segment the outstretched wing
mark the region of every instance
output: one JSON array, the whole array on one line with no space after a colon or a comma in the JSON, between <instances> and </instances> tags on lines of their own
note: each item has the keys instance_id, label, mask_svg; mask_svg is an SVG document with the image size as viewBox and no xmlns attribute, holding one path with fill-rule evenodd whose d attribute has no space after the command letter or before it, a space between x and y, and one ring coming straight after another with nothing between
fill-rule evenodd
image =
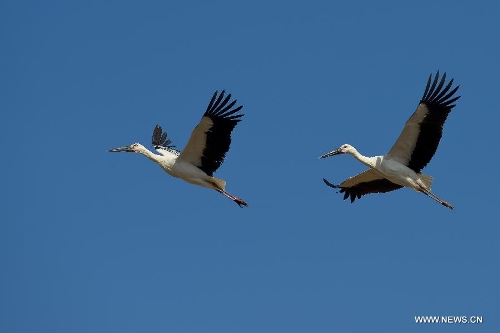
<instances>
[{"instance_id":1,"label":"outstretched wing","mask_svg":"<svg viewBox=\"0 0 500 333\"><path fill-rule=\"evenodd\" d=\"M192 132L191 136L185 148L178 157L178 161L183 161L188 162L198 167L210 176L220 167L229 149L231 141L231 134L234 128L241 119L244 114L238 113L244 106L233 108L237 100L230 102L231 94L224 98L225 93L224 89L219 96L216 90L200 122Z\"/></svg>"},{"instance_id":2,"label":"outstretched wing","mask_svg":"<svg viewBox=\"0 0 500 333\"><path fill-rule=\"evenodd\" d=\"M175 145L171 145L171 140L167 138L167 132L163 132L161 126L157 125L156 124L152 137L152 144L154 147L160 154L165 155L166 151L172 153L176 155L180 155L180 151L174 149Z\"/></svg>"},{"instance_id":3,"label":"outstretched wing","mask_svg":"<svg viewBox=\"0 0 500 333\"><path fill-rule=\"evenodd\" d=\"M323 180L327 186L338 189L340 193L344 193L344 200L350 198L351 203L355 201L356 198L359 199L364 195L372 193L385 193L402 188L403 186L393 183L382 176L378 172L373 169L370 169L366 171L350 178L349 178L339 185L334 185L324 178Z\"/></svg>"},{"instance_id":4,"label":"outstretched wing","mask_svg":"<svg viewBox=\"0 0 500 333\"><path fill-rule=\"evenodd\" d=\"M454 102L460 98L460 96L453 97L459 87L458 85L450 91L454 80L452 78L447 85L443 88L446 80L446 72L439 82L439 70L431 84L432 74L429 77L426 88L422 98L416 110L406 123L399 137L387 155L390 158L394 159L410 168L418 173L429 163L437 149L442 135L443 127L448 115L455 106Z\"/></svg>"}]
</instances>

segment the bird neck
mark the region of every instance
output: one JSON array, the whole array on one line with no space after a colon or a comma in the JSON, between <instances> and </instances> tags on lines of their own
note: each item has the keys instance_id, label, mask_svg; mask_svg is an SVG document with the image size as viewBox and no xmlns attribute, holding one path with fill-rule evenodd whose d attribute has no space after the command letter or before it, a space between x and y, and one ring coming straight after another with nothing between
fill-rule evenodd
<instances>
[{"instance_id":1,"label":"bird neck","mask_svg":"<svg viewBox=\"0 0 500 333\"><path fill-rule=\"evenodd\" d=\"M352 156L362 163L371 168L375 168L376 166L376 157L368 157L363 155L356 150L354 149L353 153L352 151L351 154Z\"/></svg>"},{"instance_id":2,"label":"bird neck","mask_svg":"<svg viewBox=\"0 0 500 333\"><path fill-rule=\"evenodd\" d=\"M161 155L154 154L154 153L145 148L144 148L140 150L139 153L145 156L149 159L157 163L159 163Z\"/></svg>"}]
</instances>

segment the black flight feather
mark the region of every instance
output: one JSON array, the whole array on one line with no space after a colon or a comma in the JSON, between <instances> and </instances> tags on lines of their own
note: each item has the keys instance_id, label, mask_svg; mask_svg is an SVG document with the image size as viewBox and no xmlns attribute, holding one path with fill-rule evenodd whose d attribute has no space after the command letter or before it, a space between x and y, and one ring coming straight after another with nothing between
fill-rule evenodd
<instances>
[{"instance_id":1,"label":"black flight feather","mask_svg":"<svg viewBox=\"0 0 500 333\"><path fill-rule=\"evenodd\" d=\"M351 187L342 187L339 185L334 185L324 178L322 179L328 186L339 190L340 193L344 193L344 200L350 198L351 203L360 198L364 195L372 193L384 193L399 189L403 187L392 182L386 179L380 179L374 180L367 182L363 182Z\"/></svg>"},{"instance_id":2,"label":"black flight feather","mask_svg":"<svg viewBox=\"0 0 500 333\"><path fill-rule=\"evenodd\" d=\"M450 112L455 106L454 102L460 98L460 96L452 98L459 88L459 85L448 93L453 83L453 79L442 89L446 80L446 72L442 77L438 85L439 77L439 72L438 70L432 82L432 73L429 77L424 94L421 99L420 103L426 106L428 110L427 114L420 123L420 133L408 164L408 167L418 173L429 163L436 151L442 136L443 126Z\"/></svg>"},{"instance_id":3,"label":"black flight feather","mask_svg":"<svg viewBox=\"0 0 500 333\"><path fill-rule=\"evenodd\" d=\"M161 126L157 125L156 125L153 132L152 139L152 145L153 145L155 149L164 149L173 153L177 155L181 154L178 150L174 149L175 145L171 145L171 140L167 138L167 132L163 132Z\"/></svg>"},{"instance_id":4,"label":"black flight feather","mask_svg":"<svg viewBox=\"0 0 500 333\"><path fill-rule=\"evenodd\" d=\"M201 169L210 176L221 166L229 149L231 141L231 134L238 122L242 120L243 114L237 112L241 110L244 106L239 106L232 109L237 101L235 100L228 104L231 98L231 93L224 100L225 90L223 90L219 96L217 90L214 94L203 116L212 119L213 125L206 133L206 142L201 159Z\"/></svg>"}]
</instances>

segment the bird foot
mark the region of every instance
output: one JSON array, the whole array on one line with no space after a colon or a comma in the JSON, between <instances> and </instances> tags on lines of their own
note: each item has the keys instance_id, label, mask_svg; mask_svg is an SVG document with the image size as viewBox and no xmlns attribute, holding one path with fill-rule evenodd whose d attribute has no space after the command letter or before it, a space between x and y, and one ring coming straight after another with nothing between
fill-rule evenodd
<instances>
[{"instance_id":1,"label":"bird foot","mask_svg":"<svg viewBox=\"0 0 500 333\"><path fill-rule=\"evenodd\" d=\"M243 200L239 198L236 197L232 200L239 205L239 207L243 208L248 206L248 204Z\"/></svg>"},{"instance_id":2,"label":"bird foot","mask_svg":"<svg viewBox=\"0 0 500 333\"><path fill-rule=\"evenodd\" d=\"M449 208L453 210L454 208L452 205L445 201L441 202L442 205Z\"/></svg>"}]
</instances>

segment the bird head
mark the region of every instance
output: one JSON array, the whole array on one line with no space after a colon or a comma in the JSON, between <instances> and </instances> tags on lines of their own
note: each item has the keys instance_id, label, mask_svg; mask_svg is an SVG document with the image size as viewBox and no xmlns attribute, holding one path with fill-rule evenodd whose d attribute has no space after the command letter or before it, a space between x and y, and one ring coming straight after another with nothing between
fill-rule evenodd
<instances>
[{"instance_id":1,"label":"bird head","mask_svg":"<svg viewBox=\"0 0 500 333\"><path fill-rule=\"evenodd\" d=\"M327 158L335 155L344 154L348 153L351 154L355 151L355 148L352 146L348 144L343 144L343 145L336 149L332 151L320 156L319 158Z\"/></svg>"},{"instance_id":2,"label":"bird head","mask_svg":"<svg viewBox=\"0 0 500 333\"><path fill-rule=\"evenodd\" d=\"M140 152L146 149L143 145L142 145L139 143L135 143L129 146L121 147L107 150L109 151L107 152L125 152L142 153Z\"/></svg>"}]
</instances>

